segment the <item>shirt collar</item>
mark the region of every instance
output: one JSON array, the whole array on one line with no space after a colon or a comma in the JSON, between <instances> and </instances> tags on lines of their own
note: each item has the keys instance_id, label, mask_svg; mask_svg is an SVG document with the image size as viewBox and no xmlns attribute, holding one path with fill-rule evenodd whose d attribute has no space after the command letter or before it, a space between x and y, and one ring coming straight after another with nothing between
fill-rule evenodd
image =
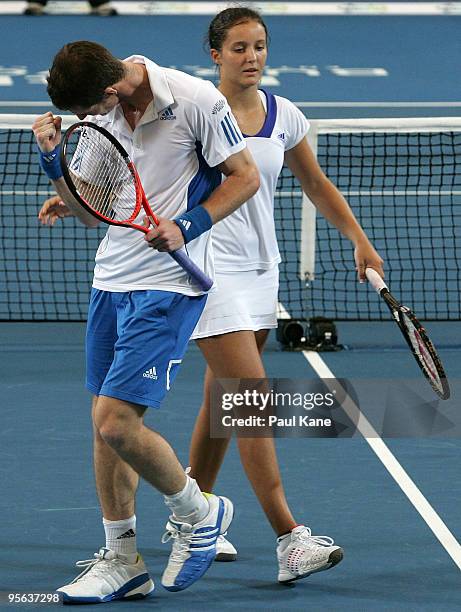
<instances>
[{"instance_id":1,"label":"shirt collar","mask_svg":"<svg viewBox=\"0 0 461 612\"><path fill-rule=\"evenodd\" d=\"M146 57L139 55L133 55L123 60L124 62L140 63L145 65L147 71L150 87L153 95L153 99L146 109L140 124L144 124L157 119L160 113L174 103L174 98L170 89L164 69ZM109 123L113 124L117 114L123 112L118 104L111 112L100 118Z\"/></svg>"},{"instance_id":2,"label":"shirt collar","mask_svg":"<svg viewBox=\"0 0 461 612\"><path fill-rule=\"evenodd\" d=\"M153 96L153 100L144 113L143 123L157 118L161 111L162 111L174 103L174 99L164 69L146 57L139 55L132 55L123 61L144 64L146 68L151 89Z\"/></svg>"}]
</instances>

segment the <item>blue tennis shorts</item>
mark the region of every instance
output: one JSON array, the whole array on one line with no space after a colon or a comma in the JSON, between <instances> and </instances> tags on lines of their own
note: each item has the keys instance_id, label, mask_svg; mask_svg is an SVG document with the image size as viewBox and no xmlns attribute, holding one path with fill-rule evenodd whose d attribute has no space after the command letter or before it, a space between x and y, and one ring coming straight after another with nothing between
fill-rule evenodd
<instances>
[{"instance_id":1,"label":"blue tennis shorts","mask_svg":"<svg viewBox=\"0 0 461 612\"><path fill-rule=\"evenodd\" d=\"M200 317L206 302L206 296L189 296L178 293L154 290L125 292L121 293L104 291L93 288L91 293L86 336L86 386L96 396L102 395L116 398L140 405L158 408L174 380L187 347L189 339Z\"/></svg>"}]
</instances>

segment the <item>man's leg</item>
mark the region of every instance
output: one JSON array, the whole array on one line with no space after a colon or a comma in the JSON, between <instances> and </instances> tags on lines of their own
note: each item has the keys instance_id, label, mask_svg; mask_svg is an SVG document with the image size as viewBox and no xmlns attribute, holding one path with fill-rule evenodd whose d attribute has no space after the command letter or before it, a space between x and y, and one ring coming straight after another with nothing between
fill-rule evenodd
<instances>
[{"instance_id":1,"label":"man's leg","mask_svg":"<svg viewBox=\"0 0 461 612\"><path fill-rule=\"evenodd\" d=\"M171 447L161 436L144 425L143 416L147 406L158 407L172 384L186 349L188 340L203 309L206 297L190 297L170 292L140 291L119 294L92 289L87 332L87 386L96 396L93 408L96 482L102 508L110 558L99 554L96 563L108 562L112 576L115 564L119 563L120 555L112 556L114 546L126 547L118 539L132 539L131 527L121 534L122 525L134 518L134 497L140 475L164 494L166 504L172 511L165 536L173 540L173 550L161 583L169 590L182 590L194 582L207 570L213 559L218 535L232 521L233 507L229 500L214 496L204 497L195 481L185 474ZM77 579L77 587L62 587L63 592L83 590L93 578L101 575L101 564ZM100 587L92 581L93 591ZM100 597L96 601L108 601Z\"/></svg>"},{"instance_id":2,"label":"man's leg","mask_svg":"<svg viewBox=\"0 0 461 612\"><path fill-rule=\"evenodd\" d=\"M181 590L188 587L205 573L214 558L216 541L220 533L226 531L233 517L233 507L229 500L214 496L204 497L195 480L186 475L172 448L161 435L145 426L143 422L144 407L111 397L100 396L95 406L94 415L94 424L101 438L118 456L122 461L164 495L165 502L173 512L167 527L168 537L173 537L173 549L169 562L162 579L163 586L171 591Z\"/></svg>"},{"instance_id":3,"label":"man's leg","mask_svg":"<svg viewBox=\"0 0 461 612\"><path fill-rule=\"evenodd\" d=\"M93 413L95 448L94 452L96 481L105 523L106 535L134 516L134 498L140 476L161 492L172 512L167 527L168 538L173 537L173 550L161 582L169 591L181 590L188 587L205 573L214 558L216 541L221 530L226 530L233 516L233 508L229 499L213 496L204 497L195 480L186 475L173 450L166 440L156 432L146 427L143 422L144 407L107 396L100 396L93 401ZM116 599L141 597L150 594L154 588L140 555L114 550L115 546L100 549L95 561L89 561L85 572L72 583L59 589L67 603L104 602Z\"/></svg>"},{"instance_id":4,"label":"man's leg","mask_svg":"<svg viewBox=\"0 0 461 612\"><path fill-rule=\"evenodd\" d=\"M133 481L140 476L165 495L171 495L177 493L185 487L186 475L173 450L166 440L156 432L146 427L143 422L144 407L111 397L99 396L94 411L94 423L98 438L104 445L103 460L111 461L115 458L117 467L123 477L127 498L123 499L117 491L114 496L115 487L111 481L98 485L98 490L103 489L110 504L115 497L120 497L116 503L120 504L118 512L123 512L123 506L127 504L126 511L132 511L129 498L134 496ZM105 517L107 510L103 507ZM119 481L115 486L119 489ZM122 466L127 466L125 471Z\"/></svg>"},{"instance_id":5,"label":"man's leg","mask_svg":"<svg viewBox=\"0 0 461 612\"><path fill-rule=\"evenodd\" d=\"M102 511L105 534L105 547L118 553L127 555L137 553L137 534L135 510L135 496L139 481L139 476L102 438L97 428L93 422L94 439L94 468L96 488ZM98 397L93 397L93 421Z\"/></svg>"},{"instance_id":6,"label":"man's leg","mask_svg":"<svg viewBox=\"0 0 461 612\"><path fill-rule=\"evenodd\" d=\"M93 423L94 436L94 466L96 487L102 511L104 518L110 521L118 521L131 518L135 513L135 496L139 481L139 476L115 451L102 437L97 427ZM93 397L93 422L98 398Z\"/></svg>"},{"instance_id":7,"label":"man's leg","mask_svg":"<svg viewBox=\"0 0 461 612\"><path fill-rule=\"evenodd\" d=\"M148 596L154 592L154 584L149 575L142 558L137 552L136 535L135 496L139 481L139 476L115 451L101 436L94 422L99 398L94 396L92 405L94 438L94 466L96 487L101 506L106 537L105 547L94 555L94 559L78 563L85 569L73 582L60 588L65 603L99 603L122 599L136 599Z\"/></svg>"}]
</instances>

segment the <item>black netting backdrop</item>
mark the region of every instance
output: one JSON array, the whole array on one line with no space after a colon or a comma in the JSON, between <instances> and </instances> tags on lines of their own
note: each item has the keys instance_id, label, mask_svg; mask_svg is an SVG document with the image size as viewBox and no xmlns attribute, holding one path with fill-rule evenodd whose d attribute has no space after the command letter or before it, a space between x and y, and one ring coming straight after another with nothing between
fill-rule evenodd
<instances>
[{"instance_id":1,"label":"black netting backdrop","mask_svg":"<svg viewBox=\"0 0 461 612\"><path fill-rule=\"evenodd\" d=\"M346 197L363 227L385 260L387 277L393 293L412 306L420 318L428 320L455 320L460 318L460 278L459 259L461 244L461 133L391 133L329 134L319 136L318 157L321 166ZM71 218L59 223L52 228L40 226L36 217L41 204L50 192L49 182L38 166L31 130L1 129L0 134L0 202L2 217L0 232L0 320L80 321L85 320L95 252L106 228L87 229ZM307 287L299 272L301 236L302 193L290 171L284 168L277 188L275 214L279 245L283 260L280 269L280 302L292 317L326 316L338 320L373 320L389 317L368 286L356 284L352 249L349 242L321 218L317 218L315 280Z\"/></svg>"}]
</instances>

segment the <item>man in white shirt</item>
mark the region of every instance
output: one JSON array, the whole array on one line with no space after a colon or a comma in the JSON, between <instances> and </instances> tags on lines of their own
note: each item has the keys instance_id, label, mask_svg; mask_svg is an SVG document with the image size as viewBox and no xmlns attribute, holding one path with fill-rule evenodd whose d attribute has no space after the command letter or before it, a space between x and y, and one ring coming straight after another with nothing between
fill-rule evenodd
<instances>
[{"instance_id":1,"label":"man in white shirt","mask_svg":"<svg viewBox=\"0 0 461 612\"><path fill-rule=\"evenodd\" d=\"M65 45L55 57L48 80L48 93L55 106L102 125L119 139L135 163L149 201L153 202L161 223L144 238L139 231L110 227L98 250L87 326L87 387L93 394L93 412L96 484L103 514L107 542L78 578L60 589L66 602L100 602L151 595L154 585L137 550L134 505L139 476L161 491L172 514L167 525L167 538L173 541L172 552L161 582L171 592L186 588L205 573L214 558L217 537L227 529L233 514L232 504L227 498L203 495L195 481L186 475L168 442L142 423L147 406L158 407L174 379L189 339L207 299L167 253L187 244L188 254L209 276L214 274L209 228L248 200L259 188L258 172L224 97L213 85L174 70L161 68L143 56L133 56L122 62L95 43L82 41ZM62 177L58 160L61 119L47 112L35 121L33 128L40 151L40 162L64 203L62 214L73 214L90 227L98 222L75 202ZM41 209L42 222L52 212Z\"/></svg>"}]
</instances>

